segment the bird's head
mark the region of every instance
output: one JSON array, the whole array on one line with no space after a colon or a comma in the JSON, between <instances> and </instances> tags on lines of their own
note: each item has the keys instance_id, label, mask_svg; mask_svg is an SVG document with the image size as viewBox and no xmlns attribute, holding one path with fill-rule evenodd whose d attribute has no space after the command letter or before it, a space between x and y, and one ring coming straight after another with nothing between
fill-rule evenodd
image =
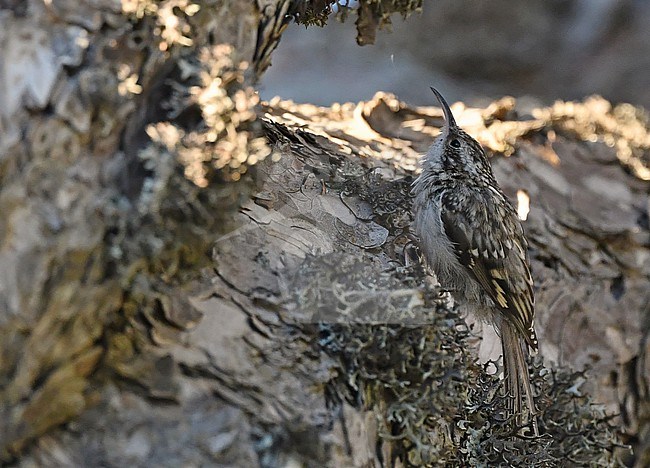
<instances>
[{"instance_id":1,"label":"bird's head","mask_svg":"<svg viewBox=\"0 0 650 468\"><path fill-rule=\"evenodd\" d=\"M445 121L440 134L434 142L422 160L423 171L436 174L455 175L462 177L478 178L487 174L491 176L492 171L484 151L479 143L473 138L458 127L451 110L445 99L435 88L430 87L437 98L443 111Z\"/></svg>"}]
</instances>

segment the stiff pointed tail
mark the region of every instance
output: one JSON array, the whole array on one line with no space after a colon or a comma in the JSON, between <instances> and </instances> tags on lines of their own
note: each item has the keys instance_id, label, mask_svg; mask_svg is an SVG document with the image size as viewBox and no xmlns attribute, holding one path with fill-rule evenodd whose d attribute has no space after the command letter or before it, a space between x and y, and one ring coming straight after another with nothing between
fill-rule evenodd
<instances>
[{"instance_id":1,"label":"stiff pointed tail","mask_svg":"<svg viewBox=\"0 0 650 468\"><path fill-rule=\"evenodd\" d=\"M505 386L506 394L509 398L508 403L509 414L514 415L517 425L532 427L533 436L539 436L536 414L537 410L535 406L526 357L528 352L524 349L525 345L515 327L506 321L500 326L504 366Z\"/></svg>"}]
</instances>

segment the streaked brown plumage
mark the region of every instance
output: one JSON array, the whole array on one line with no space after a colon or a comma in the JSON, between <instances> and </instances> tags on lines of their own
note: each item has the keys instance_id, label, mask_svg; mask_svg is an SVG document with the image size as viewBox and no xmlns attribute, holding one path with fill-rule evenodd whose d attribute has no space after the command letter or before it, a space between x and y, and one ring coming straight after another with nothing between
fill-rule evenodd
<instances>
[{"instance_id":1,"label":"streaked brown plumage","mask_svg":"<svg viewBox=\"0 0 650 468\"><path fill-rule=\"evenodd\" d=\"M534 328L534 296L525 236L516 212L499 187L485 153L479 143L457 126L449 106L437 90L431 88L442 106L446 125L422 161L422 173L413 184L415 225L424 257L435 273L442 286L452 291L456 300L468 307L479 317L492 323L500 333L504 360L506 392L511 395L510 409L519 421L528 421L537 436L536 412L526 359L528 348L536 353L538 344ZM524 418L524 398L529 416Z\"/></svg>"}]
</instances>

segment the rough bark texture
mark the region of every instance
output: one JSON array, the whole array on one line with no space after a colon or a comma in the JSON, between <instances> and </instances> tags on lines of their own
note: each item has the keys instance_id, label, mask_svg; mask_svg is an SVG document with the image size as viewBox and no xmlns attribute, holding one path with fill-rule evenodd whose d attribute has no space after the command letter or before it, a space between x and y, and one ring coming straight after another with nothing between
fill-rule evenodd
<instances>
[{"instance_id":1,"label":"rough bark texture","mask_svg":"<svg viewBox=\"0 0 650 468\"><path fill-rule=\"evenodd\" d=\"M195 274L197 265L205 264L213 233L223 227L246 186L208 185L208 181L240 178L249 164L269 153L253 110L258 98L247 84L265 64L273 47L279 36L288 2L141 1L41 2L35 0L2 9L2 57L0 191L0 264L0 453L2 460L21 452L28 441L82 413L97 397L97 388L88 378L100 368L126 378L150 376L149 389L162 399L173 395L173 383L158 375L167 361L160 355L133 362L149 332L136 317L163 317L176 327L187 327L199 317L173 290Z\"/></svg>"},{"instance_id":2,"label":"rough bark texture","mask_svg":"<svg viewBox=\"0 0 650 468\"><path fill-rule=\"evenodd\" d=\"M296 15L296 1L33 2L2 5L2 75L0 132L0 460L27 466L173 466L217 463L234 466L371 466L379 463L510 462L571 460L610 463L614 437L600 409L591 409L576 374L535 370L546 440L530 441L507 438L507 425L493 418L499 407L498 382L472 360L472 334L419 267L409 235L410 213L409 183L419 155L431 141L442 118L435 108L407 108L391 96L378 95L372 102L325 108L274 101L265 106L266 124L250 83L264 70L290 13ZM531 206L527 227L538 291L538 326L546 367L592 365L585 387L612 411L622 402L624 426L637 447L637 466L647 465L649 420L648 365L650 246L648 223L648 123L640 111L594 98L582 104L560 103L549 109L517 109L513 100L504 99L483 110L457 108L458 122L496 153L495 167L501 183L514 197L518 188L527 190Z\"/></svg>"}]
</instances>

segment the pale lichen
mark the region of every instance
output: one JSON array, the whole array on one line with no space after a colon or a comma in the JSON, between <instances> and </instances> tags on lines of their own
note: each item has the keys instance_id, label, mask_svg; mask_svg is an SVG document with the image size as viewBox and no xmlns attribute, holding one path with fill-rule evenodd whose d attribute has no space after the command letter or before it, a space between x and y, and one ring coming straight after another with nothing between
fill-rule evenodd
<instances>
[{"instance_id":1,"label":"pale lichen","mask_svg":"<svg viewBox=\"0 0 650 468\"><path fill-rule=\"evenodd\" d=\"M140 19L146 16L155 16L156 20L156 24L153 33L160 38L158 46L161 51L166 51L176 44L183 46L193 46L192 33L192 28L186 17L194 16L202 7L197 3L186 0L167 0L159 2L155 2L147 0L122 0L122 10L125 14L130 15Z\"/></svg>"},{"instance_id":2,"label":"pale lichen","mask_svg":"<svg viewBox=\"0 0 650 468\"><path fill-rule=\"evenodd\" d=\"M255 108L259 102L259 97L252 87L244 85L244 75L248 67L246 62L236 63L233 59L233 47L224 44L203 48L197 54L183 58L179 64L181 78L174 88L174 94L168 103L171 117L178 116L191 109L199 109L201 116L200 123L188 128L172 120L148 125L147 133L153 141L164 145L167 149L175 152L187 178L200 187L206 187L211 179L217 175L226 180L239 180L249 167L266 158L271 151L264 137L260 136L261 124L257 121Z\"/></svg>"}]
</instances>

